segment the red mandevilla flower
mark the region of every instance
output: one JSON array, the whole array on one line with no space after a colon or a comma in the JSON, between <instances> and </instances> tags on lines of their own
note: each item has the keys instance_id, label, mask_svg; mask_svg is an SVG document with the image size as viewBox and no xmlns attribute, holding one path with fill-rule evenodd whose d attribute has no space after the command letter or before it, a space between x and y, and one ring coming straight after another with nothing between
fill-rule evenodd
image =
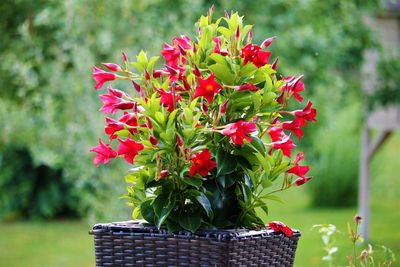
<instances>
[{"instance_id":1,"label":"red mandevilla flower","mask_svg":"<svg viewBox=\"0 0 400 267\"><path fill-rule=\"evenodd\" d=\"M115 133L121 130L126 129L132 134L137 132L137 130L138 122L136 117L135 114L125 112L123 116L117 121L114 121L116 120L110 118L106 118L106 121L107 125L105 128L105 133L110 136L110 140L117 138L117 134L116 136Z\"/></svg>"},{"instance_id":2,"label":"red mandevilla flower","mask_svg":"<svg viewBox=\"0 0 400 267\"><path fill-rule=\"evenodd\" d=\"M116 74L104 71L104 70L94 66L93 69L93 77L96 82L95 86L95 90L97 90L101 88L105 82L114 80L118 77Z\"/></svg>"},{"instance_id":3,"label":"red mandevilla flower","mask_svg":"<svg viewBox=\"0 0 400 267\"><path fill-rule=\"evenodd\" d=\"M298 162L304 159L304 153L298 153L294 162L295 166L288 170L287 172L293 174L297 175L298 177L305 178L306 173L310 170L309 166L300 166Z\"/></svg>"},{"instance_id":4,"label":"red mandevilla flower","mask_svg":"<svg viewBox=\"0 0 400 267\"><path fill-rule=\"evenodd\" d=\"M269 135L271 136L272 144L272 148L275 149L280 149L283 153L286 156L290 158L291 156L291 150L297 146L291 141L290 136L285 135L282 128L276 127L271 127L268 131Z\"/></svg>"},{"instance_id":5,"label":"red mandevilla flower","mask_svg":"<svg viewBox=\"0 0 400 267\"><path fill-rule=\"evenodd\" d=\"M277 103L282 103L284 95L286 94L293 95L293 97L299 102L303 102L303 97L298 93L304 90L304 84L301 80L304 76L302 75L298 77L297 78L293 76L289 76L283 79L287 82L281 87L282 94L277 98Z\"/></svg>"},{"instance_id":6,"label":"red mandevilla flower","mask_svg":"<svg viewBox=\"0 0 400 267\"><path fill-rule=\"evenodd\" d=\"M252 63L257 67L259 68L269 63L268 62L271 52L264 51L258 46L250 43L243 47L241 51L241 55L244 59L244 64L247 64L247 62L251 62Z\"/></svg>"},{"instance_id":7,"label":"red mandevilla flower","mask_svg":"<svg viewBox=\"0 0 400 267\"><path fill-rule=\"evenodd\" d=\"M103 94L99 96L102 101L104 104L100 111L106 114L110 113L113 115L119 110L125 110L134 108L135 102L123 99L125 98L129 98L127 94L117 89L113 89L110 84L108 87L109 94Z\"/></svg>"},{"instance_id":8,"label":"red mandevilla flower","mask_svg":"<svg viewBox=\"0 0 400 267\"><path fill-rule=\"evenodd\" d=\"M174 103L176 104L177 102L181 100L181 96L175 92L175 95L173 91L166 92L164 89L159 89L158 91L160 94L161 98L160 103L165 107L167 107L168 111L171 112L174 110Z\"/></svg>"},{"instance_id":9,"label":"red mandevilla flower","mask_svg":"<svg viewBox=\"0 0 400 267\"><path fill-rule=\"evenodd\" d=\"M270 228L275 232L282 233L289 237L293 235L293 230L289 227L283 223L279 221L273 221L268 224L269 228Z\"/></svg>"},{"instance_id":10,"label":"red mandevilla flower","mask_svg":"<svg viewBox=\"0 0 400 267\"><path fill-rule=\"evenodd\" d=\"M311 122L315 122L316 121L315 116L316 118L316 110L315 108L311 108L312 104L311 100L310 102L309 100L306 106L303 110L297 110L292 112L293 115L296 116L296 120L297 119L304 123L304 126L306 120Z\"/></svg>"},{"instance_id":11,"label":"red mandevilla flower","mask_svg":"<svg viewBox=\"0 0 400 267\"><path fill-rule=\"evenodd\" d=\"M97 153L97 154L93 161L94 165L98 166L100 163L107 164L111 158L115 158L117 156L117 152L112 149L109 144L104 144L100 138L99 141L99 146L95 147L90 149L90 152L94 152Z\"/></svg>"},{"instance_id":12,"label":"red mandevilla flower","mask_svg":"<svg viewBox=\"0 0 400 267\"><path fill-rule=\"evenodd\" d=\"M228 124L226 128L222 131L222 135L223 134L230 137L233 143L239 145L243 145L244 143L244 139L251 143L252 139L248 134L257 130L256 125L254 122L249 122L241 120L234 123Z\"/></svg>"},{"instance_id":13,"label":"red mandevilla flower","mask_svg":"<svg viewBox=\"0 0 400 267\"><path fill-rule=\"evenodd\" d=\"M286 130L291 130L299 139L305 135L300 127L307 125L301 121L296 118L292 121L286 121L282 123L282 128Z\"/></svg>"},{"instance_id":14,"label":"red mandevilla flower","mask_svg":"<svg viewBox=\"0 0 400 267\"><path fill-rule=\"evenodd\" d=\"M134 159L139 152L144 149L144 145L138 142L137 142L130 138L125 139L127 140L117 139L120 143L119 147L118 148L118 155L124 155L125 160L129 163L132 164L134 163Z\"/></svg>"},{"instance_id":15,"label":"red mandevilla flower","mask_svg":"<svg viewBox=\"0 0 400 267\"><path fill-rule=\"evenodd\" d=\"M175 68L179 65L179 61L181 53L183 55L185 54L185 50L189 50L193 48L190 44L190 40L189 37L182 35L181 38L175 38L174 37L172 46L167 43L164 44L164 48L162 52L161 53L164 58L165 58L167 65L168 65ZM182 58L183 65L186 61L186 59Z\"/></svg>"},{"instance_id":16,"label":"red mandevilla flower","mask_svg":"<svg viewBox=\"0 0 400 267\"><path fill-rule=\"evenodd\" d=\"M195 154L191 156L192 165L189 170L191 178L192 177L198 173L203 177L207 176L209 171L210 171L216 167L216 162L212 160L211 159L211 155L208 149L204 149L202 152Z\"/></svg>"},{"instance_id":17,"label":"red mandevilla flower","mask_svg":"<svg viewBox=\"0 0 400 267\"><path fill-rule=\"evenodd\" d=\"M237 90L240 91L246 90L251 91L255 91L259 89L253 84L247 83L239 86L238 86Z\"/></svg>"},{"instance_id":18,"label":"red mandevilla flower","mask_svg":"<svg viewBox=\"0 0 400 267\"><path fill-rule=\"evenodd\" d=\"M194 98L200 97L201 96L205 97L209 104L210 103L211 103L213 99L215 94L219 93L219 92L222 88L222 87L219 83L215 81L215 75L213 72L207 79L203 79L199 77L197 78L198 82L198 86L197 86L195 91Z\"/></svg>"}]
</instances>

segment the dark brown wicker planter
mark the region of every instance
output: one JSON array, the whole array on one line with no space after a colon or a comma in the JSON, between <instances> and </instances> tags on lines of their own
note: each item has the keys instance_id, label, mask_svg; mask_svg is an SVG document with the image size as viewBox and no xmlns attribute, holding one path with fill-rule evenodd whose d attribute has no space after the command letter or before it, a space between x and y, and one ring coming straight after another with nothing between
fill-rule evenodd
<instances>
[{"instance_id":1,"label":"dark brown wicker planter","mask_svg":"<svg viewBox=\"0 0 400 267\"><path fill-rule=\"evenodd\" d=\"M300 233L296 232L290 237L275 233L270 230L247 230L243 229L231 230L214 230L200 231L195 234L184 232L170 234L164 229L159 230L154 227L145 225L136 221L96 224L90 232L94 237L95 244L96 266L225 266L292 266Z\"/></svg>"}]
</instances>

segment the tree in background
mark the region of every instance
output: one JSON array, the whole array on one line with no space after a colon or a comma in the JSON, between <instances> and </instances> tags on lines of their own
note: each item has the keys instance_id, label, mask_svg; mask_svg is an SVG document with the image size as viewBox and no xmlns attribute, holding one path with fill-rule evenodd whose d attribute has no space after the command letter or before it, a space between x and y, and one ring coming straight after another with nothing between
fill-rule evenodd
<instances>
[{"instance_id":1,"label":"tree in background","mask_svg":"<svg viewBox=\"0 0 400 267\"><path fill-rule=\"evenodd\" d=\"M123 193L124 189L116 186L114 182L123 171L117 164L110 170L88 168L92 159L88 152L102 124L95 111L99 101L93 90L93 81L89 79L92 65L96 62L118 62L122 50L130 56L145 48L151 54L162 46L162 41L169 40L183 28L190 29L198 16L205 13L211 4L210 1L137 0L129 1L84 0L80 1L20 0L11 5L4 2L0 2L2 41L0 45L0 121L4 122L0 130L0 169L7 168L7 172L0 172L0 216L15 214L25 217L29 215L26 210L34 210L37 217L50 217L62 214L64 209L83 215L89 212L97 216L105 215L112 219L124 218L124 203L114 197ZM215 2L216 13L223 14L224 10L236 10L245 15L248 22L258 26L254 35L260 43L264 38L275 35L279 36L272 46L273 53L286 55L278 61L285 73L299 74L300 69L307 73L305 81L318 109L319 130L310 129L304 150L308 150L309 159L318 178L312 182L318 190L326 192L332 189L332 197L337 196L336 187L339 175L341 184L355 195L357 164L347 164L353 169L346 173L334 173L341 165L341 160L332 161L329 155L340 153L348 154L358 148L358 140L353 140L354 147L344 146L342 141L350 135L358 135L360 104L358 72L364 50L371 45L371 34L362 22L363 11L375 5L363 6L356 1L344 0L270 1L254 0L251 5L243 1L220 0ZM351 116L352 125L344 125L354 130L350 132L337 124ZM47 185L57 184L57 186L32 186L32 181L40 181ZM356 152L345 161L358 163ZM46 175L39 171L43 166L49 169ZM323 166L331 166L334 172L326 172ZM328 146L324 146L324 142L333 142ZM27 167L22 163L31 160Z\"/></svg>"}]
</instances>

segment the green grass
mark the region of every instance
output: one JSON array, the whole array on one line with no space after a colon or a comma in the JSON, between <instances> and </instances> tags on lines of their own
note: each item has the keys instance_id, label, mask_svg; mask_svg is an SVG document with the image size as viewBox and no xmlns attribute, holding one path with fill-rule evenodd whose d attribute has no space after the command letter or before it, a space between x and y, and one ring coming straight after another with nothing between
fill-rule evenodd
<instances>
[{"instance_id":1,"label":"green grass","mask_svg":"<svg viewBox=\"0 0 400 267\"><path fill-rule=\"evenodd\" d=\"M32 267L73 266L81 267L94 266L93 239L88 234L89 225L83 222L69 221L55 221L51 222L30 222L4 223L0 224L0 267L13 267L28 266ZM323 255L321 235L315 230L311 230L312 225L328 223L335 224L343 233L337 236L337 243L339 250L336 264L342 266L346 265L346 256L351 253L351 245L347 239L346 232L347 222L351 222L357 208L327 209L320 209L310 208L309 201L305 188L300 188L282 196L287 204L271 203L270 208L270 215L267 221L280 220L295 228L299 228L302 232L296 256L295 267L328 266L320 259ZM400 172L400 135L397 134L390 139L376 156L372 164L372 186L371 244L382 244L392 249L399 258L400 256ZM400 266L398 261L394 266ZM357 176L353 181L357 183Z\"/></svg>"}]
</instances>

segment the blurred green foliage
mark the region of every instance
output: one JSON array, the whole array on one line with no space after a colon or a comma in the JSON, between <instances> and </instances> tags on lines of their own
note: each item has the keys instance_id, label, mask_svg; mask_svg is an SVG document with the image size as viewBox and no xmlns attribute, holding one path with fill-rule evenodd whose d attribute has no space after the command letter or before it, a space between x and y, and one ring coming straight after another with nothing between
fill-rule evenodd
<instances>
[{"instance_id":1,"label":"blurred green foliage","mask_svg":"<svg viewBox=\"0 0 400 267\"><path fill-rule=\"evenodd\" d=\"M212 1L166 0L124 0L118 1L96 0L66 1L44 0L18 0L9 5L8 1L0 2L2 40L0 44L0 121L4 123L0 129L0 166L7 165L7 172L0 172L0 191L2 195L0 207L20 207L21 198L26 200L26 195L7 189L27 187L35 180L43 179L42 175L25 170L21 162L31 160L32 168L44 166L56 174L53 178L68 186L69 190L65 191L62 186L55 187L56 193L43 194L43 202L58 203L61 195L64 203L70 203L64 199L76 199L70 208L82 215L90 214L116 219L127 217L123 201L116 198L124 192L124 169L114 163L111 168L92 168L92 156L88 152L89 148L95 145L103 123L97 111L102 104L93 91L91 66L103 62L121 62L120 57L122 50L132 57L143 48L152 55L158 54L164 41L170 42L173 36L184 34L192 37L192 26L199 16L206 13ZM332 129L336 139L346 138L345 133L331 126L336 125L342 117L335 115L341 112L357 112L347 107L360 102L359 85L356 81L364 50L373 44L370 32L362 23L363 12L377 5L373 0L366 5L354 0L299 0L289 1L283 0L269 1L255 0L251 2L222 0L215 1L216 13L222 15L224 9L238 11L246 16L246 21L257 26L254 35L254 43L261 43L263 39L275 35L279 37L272 46L273 53L280 56L280 71L286 75L305 74L305 83L319 112L317 126L310 127L305 147L308 161L315 170L314 174L324 173L323 177L316 176L313 183L321 183L339 178L341 162L320 158L325 149L314 149L324 142L324 129ZM59 214L58 209L35 209L36 217L46 217ZM337 153L352 154L358 148L338 145ZM324 172L320 169L334 162L340 166L332 167L333 172ZM330 161L325 164L312 164L320 159ZM349 173L356 173L357 165L350 165L351 169ZM27 211L20 209L21 216L28 216ZM354 125L348 127L357 127L359 120L352 120ZM40 187L37 191L48 191L48 187ZM21 157L18 151L24 151L26 158ZM120 88L124 89L125 84L120 84Z\"/></svg>"},{"instance_id":2,"label":"blurred green foliage","mask_svg":"<svg viewBox=\"0 0 400 267\"><path fill-rule=\"evenodd\" d=\"M382 55L382 57L378 63L377 69L378 89L368 96L368 100L370 109L373 109L378 106L385 106L393 104L400 104L400 79L399 75L400 71L400 57L394 56Z\"/></svg>"}]
</instances>

